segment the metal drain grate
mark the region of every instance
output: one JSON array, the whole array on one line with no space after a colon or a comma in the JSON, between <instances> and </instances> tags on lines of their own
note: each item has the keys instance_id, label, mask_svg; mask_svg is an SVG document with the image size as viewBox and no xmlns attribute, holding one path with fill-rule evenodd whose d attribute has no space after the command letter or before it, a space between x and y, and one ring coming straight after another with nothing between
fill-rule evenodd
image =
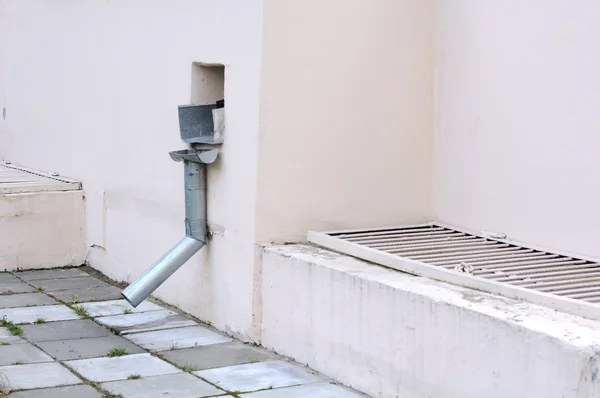
<instances>
[{"instance_id":1,"label":"metal drain grate","mask_svg":"<svg viewBox=\"0 0 600 398\"><path fill-rule=\"evenodd\" d=\"M600 273L600 264L589 260L521 246L506 240L487 238L433 223L425 225L380 229L331 232L310 232L308 238L313 243L402 271L543 305L559 310L594 319L600 320Z\"/></svg>"},{"instance_id":2,"label":"metal drain grate","mask_svg":"<svg viewBox=\"0 0 600 398\"><path fill-rule=\"evenodd\" d=\"M77 190L81 189L81 183L71 179L37 171L27 168L13 165L9 163L3 162L0 165L0 194L27 193L45 191L60 191Z\"/></svg>"}]
</instances>

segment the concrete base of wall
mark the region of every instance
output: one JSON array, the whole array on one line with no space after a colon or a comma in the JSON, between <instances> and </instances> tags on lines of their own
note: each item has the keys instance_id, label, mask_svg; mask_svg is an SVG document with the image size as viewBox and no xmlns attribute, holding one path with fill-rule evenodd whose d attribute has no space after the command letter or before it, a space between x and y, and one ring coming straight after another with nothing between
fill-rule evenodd
<instances>
[{"instance_id":1,"label":"concrete base of wall","mask_svg":"<svg viewBox=\"0 0 600 398\"><path fill-rule=\"evenodd\" d=\"M52 191L25 193L5 194L0 195L0 270L32 269L37 268L49 268L83 264L85 260L85 241L84 237L85 217L85 205L83 191L79 190L71 191Z\"/></svg>"},{"instance_id":2,"label":"concrete base of wall","mask_svg":"<svg viewBox=\"0 0 600 398\"><path fill-rule=\"evenodd\" d=\"M428 397L485 398L546 398L551 397L600 398L600 323L532 305L401 273L329 251L306 245L270 246L263 252L263 313L262 342L264 346L304 363L345 384L376 397L424 398Z\"/></svg>"}]
</instances>

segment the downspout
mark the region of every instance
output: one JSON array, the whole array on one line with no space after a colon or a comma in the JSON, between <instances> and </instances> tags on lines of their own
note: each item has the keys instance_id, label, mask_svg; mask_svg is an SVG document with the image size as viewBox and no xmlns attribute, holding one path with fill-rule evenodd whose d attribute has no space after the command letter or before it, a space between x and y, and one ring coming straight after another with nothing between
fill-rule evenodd
<instances>
[{"instance_id":1,"label":"downspout","mask_svg":"<svg viewBox=\"0 0 600 398\"><path fill-rule=\"evenodd\" d=\"M185 226L186 236L182 239L130 285L120 293L132 306L136 307L194 255L207 244L206 190L207 186L206 167L217 159L218 149L192 149L169 152L170 157L177 162L184 162L185 214ZM211 130L209 135L202 132L199 126L205 127L207 106L180 106L180 128L182 137L186 142L208 144L220 144L222 140L222 135L215 141L214 126L210 123ZM192 139L189 137L190 129L195 127L198 131L196 137ZM209 110L214 115L215 111Z\"/></svg>"}]
</instances>

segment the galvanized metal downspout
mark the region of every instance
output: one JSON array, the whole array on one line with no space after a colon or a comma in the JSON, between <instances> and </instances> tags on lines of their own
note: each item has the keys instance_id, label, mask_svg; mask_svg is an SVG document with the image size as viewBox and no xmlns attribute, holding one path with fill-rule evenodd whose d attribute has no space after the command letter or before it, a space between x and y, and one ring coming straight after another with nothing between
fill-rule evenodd
<instances>
[{"instance_id":1,"label":"galvanized metal downspout","mask_svg":"<svg viewBox=\"0 0 600 398\"><path fill-rule=\"evenodd\" d=\"M215 148L206 150L189 150L170 152L171 159L184 163L185 209L186 217L185 222L186 236L164 255L136 280L120 293L132 306L136 307L196 253L206 245L207 234L206 211L206 165L212 163L216 160L218 152Z\"/></svg>"}]
</instances>

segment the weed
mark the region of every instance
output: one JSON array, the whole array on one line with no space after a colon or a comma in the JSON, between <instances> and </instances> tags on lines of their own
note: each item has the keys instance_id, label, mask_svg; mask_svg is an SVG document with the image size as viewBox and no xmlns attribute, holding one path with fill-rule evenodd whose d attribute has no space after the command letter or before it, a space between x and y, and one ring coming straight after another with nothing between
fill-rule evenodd
<instances>
[{"instance_id":1,"label":"weed","mask_svg":"<svg viewBox=\"0 0 600 398\"><path fill-rule=\"evenodd\" d=\"M127 308L123 310L123 313L124 315L131 314L133 310L131 308Z\"/></svg>"},{"instance_id":2,"label":"weed","mask_svg":"<svg viewBox=\"0 0 600 398\"><path fill-rule=\"evenodd\" d=\"M13 323L13 322L6 320L6 317L3 317L0 321L0 326L6 327L13 336L18 336L22 335L23 332L21 328Z\"/></svg>"},{"instance_id":3,"label":"weed","mask_svg":"<svg viewBox=\"0 0 600 398\"><path fill-rule=\"evenodd\" d=\"M111 393L111 392L99 389L102 391L102 398L122 398L124 397L120 394L116 395Z\"/></svg>"},{"instance_id":4,"label":"weed","mask_svg":"<svg viewBox=\"0 0 600 398\"><path fill-rule=\"evenodd\" d=\"M176 367L180 368L179 369L185 372L192 372L197 370L198 369L192 366L186 365L180 365Z\"/></svg>"},{"instance_id":5,"label":"weed","mask_svg":"<svg viewBox=\"0 0 600 398\"><path fill-rule=\"evenodd\" d=\"M36 287L37 291L42 292L45 290L44 287L40 285L41 286L38 286Z\"/></svg>"},{"instance_id":6,"label":"weed","mask_svg":"<svg viewBox=\"0 0 600 398\"><path fill-rule=\"evenodd\" d=\"M15 361L17 362L13 362L12 365L21 365L24 363L21 361Z\"/></svg>"},{"instance_id":7,"label":"weed","mask_svg":"<svg viewBox=\"0 0 600 398\"><path fill-rule=\"evenodd\" d=\"M75 305L71 307L76 313L78 315L82 318L87 319L85 318L89 318L89 314L86 308L81 305Z\"/></svg>"},{"instance_id":8,"label":"weed","mask_svg":"<svg viewBox=\"0 0 600 398\"><path fill-rule=\"evenodd\" d=\"M77 304L79 301L79 296L75 294L71 296L70 297L69 299L71 304Z\"/></svg>"},{"instance_id":9,"label":"weed","mask_svg":"<svg viewBox=\"0 0 600 398\"><path fill-rule=\"evenodd\" d=\"M12 295L15 293L11 290L9 289L7 290L6 290L1 293L0 292L0 296L8 295Z\"/></svg>"},{"instance_id":10,"label":"weed","mask_svg":"<svg viewBox=\"0 0 600 398\"><path fill-rule=\"evenodd\" d=\"M2 346L11 345L9 343L5 342L0 342L0 346Z\"/></svg>"},{"instance_id":11,"label":"weed","mask_svg":"<svg viewBox=\"0 0 600 398\"><path fill-rule=\"evenodd\" d=\"M142 377L138 374L132 374L127 376L127 379L132 380L140 379Z\"/></svg>"},{"instance_id":12,"label":"weed","mask_svg":"<svg viewBox=\"0 0 600 398\"><path fill-rule=\"evenodd\" d=\"M174 345L173 343L170 347L170 350L176 350L178 347L176 343Z\"/></svg>"},{"instance_id":13,"label":"weed","mask_svg":"<svg viewBox=\"0 0 600 398\"><path fill-rule=\"evenodd\" d=\"M64 363L58 361L58 363L85 382L84 383L92 387L102 394L102 398L125 398L119 394L113 394L107 390L106 390L98 383L87 379L80 374L76 371Z\"/></svg>"},{"instance_id":14,"label":"weed","mask_svg":"<svg viewBox=\"0 0 600 398\"><path fill-rule=\"evenodd\" d=\"M0 373L0 398L6 398L10 391L8 379L3 373Z\"/></svg>"},{"instance_id":15,"label":"weed","mask_svg":"<svg viewBox=\"0 0 600 398\"><path fill-rule=\"evenodd\" d=\"M36 324L41 324L46 323L46 318L41 317L37 318L34 322Z\"/></svg>"},{"instance_id":16,"label":"weed","mask_svg":"<svg viewBox=\"0 0 600 398\"><path fill-rule=\"evenodd\" d=\"M107 356L110 357L117 357L121 356L128 355L128 352L123 348L115 347L108 351Z\"/></svg>"}]
</instances>

